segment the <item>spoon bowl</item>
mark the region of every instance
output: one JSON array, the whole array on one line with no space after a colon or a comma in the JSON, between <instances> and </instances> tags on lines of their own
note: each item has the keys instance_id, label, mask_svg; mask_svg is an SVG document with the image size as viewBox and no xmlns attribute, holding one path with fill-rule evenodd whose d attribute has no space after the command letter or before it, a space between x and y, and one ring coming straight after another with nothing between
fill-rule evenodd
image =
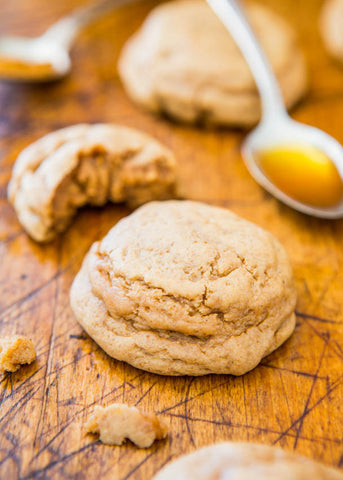
<instances>
[{"instance_id":1,"label":"spoon bowl","mask_svg":"<svg viewBox=\"0 0 343 480\"><path fill-rule=\"evenodd\" d=\"M68 74L71 68L71 62L69 51L78 32L82 27L108 11L130 3L136 0L96 0L89 4L79 8L67 16L60 19L54 24L40 37L32 38L9 36L0 37L0 77L15 82L42 82L53 81L63 77Z\"/></svg>"},{"instance_id":2,"label":"spoon bowl","mask_svg":"<svg viewBox=\"0 0 343 480\"><path fill-rule=\"evenodd\" d=\"M292 120L287 114L281 115L276 118L263 121L247 136L242 145L242 155L246 165L250 173L257 182L270 193L278 199L289 206L303 213L322 218L331 218L331 219L343 217L343 198L336 205L328 207L322 207L310 205L299 201L289 195L277 187L268 177L264 171L259 159L259 155L261 151L281 145L296 145L313 146L328 157L334 164L341 178L343 178L343 147L338 141L320 129Z\"/></svg>"},{"instance_id":3,"label":"spoon bowl","mask_svg":"<svg viewBox=\"0 0 343 480\"><path fill-rule=\"evenodd\" d=\"M69 71L71 66L71 62L68 50L62 44L57 42L52 39L47 39L42 37L34 38L7 36L0 38L0 77L14 81L38 82L51 81L58 79L66 75Z\"/></svg>"}]
</instances>

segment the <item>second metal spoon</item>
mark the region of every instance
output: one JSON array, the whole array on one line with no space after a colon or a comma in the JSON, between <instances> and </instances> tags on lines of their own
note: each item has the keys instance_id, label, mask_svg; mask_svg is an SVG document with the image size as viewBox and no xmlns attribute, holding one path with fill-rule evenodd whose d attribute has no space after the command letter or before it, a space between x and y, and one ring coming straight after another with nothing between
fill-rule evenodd
<instances>
[{"instance_id":1,"label":"second metal spoon","mask_svg":"<svg viewBox=\"0 0 343 480\"><path fill-rule=\"evenodd\" d=\"M130 3L130 0L102 0L100 1L95 1L85 6L75 10L70 14L62 18L54 24L42 35L36 38L7 36L0 37L0 78L4 78L11 81L22 82L38 82L55 80L63 77L68 74L71 68L71 63L69 52L74 39L77 34L82 27L106 12L125 4Z\"/></svg>"}]
</instances>

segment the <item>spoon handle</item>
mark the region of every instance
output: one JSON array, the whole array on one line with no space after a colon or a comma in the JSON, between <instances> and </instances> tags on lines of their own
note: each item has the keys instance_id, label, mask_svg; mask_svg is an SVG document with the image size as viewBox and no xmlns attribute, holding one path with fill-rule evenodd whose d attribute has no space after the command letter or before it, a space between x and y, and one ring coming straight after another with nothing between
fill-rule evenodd
<instances>
[{"instance_id":1,"label":"spoon handle","mask_svg":"<svg viewBox=\"0 0 343 480\"><path fill-rule=\"evenodd\" d=\"M69 50L75 37L81 28L98 17L101 16L107 12L119 7L133 2L135 0L103 0L99 1L94 1L83 7L78 8L68 15L63 17L46 30L46 31L40 38L56 41L65 48Z\"/></svg>"},{"instance_id":2,"label":"spoon handle","mask_svg":"<svg viewBox=\"0 0 343 480\"><path fill-rule=\"evenodd\" d=\"M236 0L207 0L207 2L218 17L231 34L246 60L254 77L258 89L261 97L263 119L270 118L284 114L286 111L282 95L278 82L270 64L269 60L256 37L244 13Z\"/></svg>"}]
</instances>

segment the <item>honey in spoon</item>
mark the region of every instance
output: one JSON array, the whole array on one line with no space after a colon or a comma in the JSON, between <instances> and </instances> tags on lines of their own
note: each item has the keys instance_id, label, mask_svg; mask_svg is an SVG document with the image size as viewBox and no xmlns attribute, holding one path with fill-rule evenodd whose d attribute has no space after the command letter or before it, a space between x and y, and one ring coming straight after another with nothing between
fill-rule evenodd
<instances>
[{"instance_id":1,"label":"honey in spoon","mask_svg":"<svg viewBox=\"0 0 343 480\"><path fill-rule=\"evenodd\" d=\"M310 145L294 144L282 144L277 146L271 147L263 150L258 153L258 159L261 167L268 178L272 182L282 191L294 199L312 206L323 207L330 207L336 205L342 200L343 194L343 181L333 161L318 149Z\"/></svg>"}]
</instances>

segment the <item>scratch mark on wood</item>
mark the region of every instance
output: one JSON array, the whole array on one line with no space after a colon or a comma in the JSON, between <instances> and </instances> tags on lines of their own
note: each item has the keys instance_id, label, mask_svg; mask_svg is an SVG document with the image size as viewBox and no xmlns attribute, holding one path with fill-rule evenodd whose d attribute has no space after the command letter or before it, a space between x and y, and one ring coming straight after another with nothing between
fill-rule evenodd
<instances>
[{"instance_id":1,"label":"scratch mark on wood","mask_svg":"<svg viewBox=\"0 0 343 480\"><path fill-rule=\"evenodd\" d=\"M319 372L322 365L322 363L327 346L327 344L325 343L320 357L319 360L315 375L312 382L311 387L306 400L303 412L299 421L295 439L293 447L294 451L296 448L298 443L300 432L302 428L305 417L308 415L308 408L310 400L312 396L313 391L317 381Z\"/></svg>"},{"instance_id":2,"label":"scratch mark on wood","mask_svg":"<svg viewBox=\"0 0 343 480\"><path fill-rule=\"evenodd\" d=\"M154 387L155 386L157 385L157 382L154 382L143 394L137 401L135 404L135 406L139 405L143 399L147 396Z\"/></svg>"},{"instance_id":3,"label":"scratch mark on wood","mask_svg":"<svg viewBox=\"0 0 343 480\"><path fill-rule=\"evenodd\" d=\"M4 384L3 391L2 390L2 395L1 399L0 408L2 408L2 406L6 398L7 389L8 381L9 374L4 374L3 379L1 381L2 384Z\"/></svg>"},{"instance_id":4,"label":"scratch mark on wood","mask_svg":"<svg viewBox=\"0 0 343 480\"><path fill-rule=\"evenodd\" d=\"M305 320L307 324L318 337L325 342L330 350L335 353L338 358L343 361L343 356L339 350L337 352L337 348L334 347L338 345L335 345L331 342L326 333L320 332L307 320Z\"/></svg>"},{"instance_id":5,"label":"scratch mark on wood","mask_svg":"<svg viewBox=\"0 0 343 480\"><path fill-rule=\"evenodd\" d=\"M169 455L159 466L158 469L153 473L155 474L159 471L172 460L174 456L173 455Z\"/></svg>"},{"instance_id":6,"label":"scratch mark on wood","mask_svg":"<svg viewBox=\"0 0 343 480\"><path fill-rule=\"evenodd\" d=\"M13 413L17 414L19 410L23 408L34 395L38 390L39 389L38 387L35 391L33 387L32 389L25 393L16 403L12 405L8 411L0 418L0 432L2 431L10 420L11 414Z\"/></svg>"},{"instance_id":7,"label":"scratch mark on wood","mask_svg":"<svg viewBox=\"0 0 343 480\"><path fill-rule=\"evenodd\" d=\"M63 269L58 269L56 273L49 279L44 282L36 288L13 302L9 305L4 308L0 313L0 320L5 312L6 313L14 307L22 304L36 295L45 288L55 281L61 276L65 274L73 265L75 261L82 257L83 253L79 253L73 257Z\"/></svg>"},{"instance_id":8,"label":"scratch mark on wood","mask_svg":"<svg viewBox=\"0 0 343 480\"><path fill-rule=\"evenodd\" d=\"M282 370L278 369L278 371L280 382L282 387L283 395L285 399L287 407L287 409L290 421L293 422L293 420L291 412L288 398L282 376Z\"/></svg>"},{"instance_id":9,"label":"scratch mark on wood","mask_svg":"<svg viewBox=\"0 0 343 480\"><path fill-rule=\"evenodd\" d=\"M149 454L140 462L125 475L122 479L123 480L128 480L133 474L137 472L144 463L146 463L153 454L155 452L152 452Z\"/></svg>"},{"instance_id":10,"label":"scratch mark on wood","mask_svg":"<svg viewBox=\"0 0 343 480\"><path fill-rule=\"evenodd\" d=\"M20 480L28 480L39 477L39 475L44 474L53 468L57 465L67 461L71 458L91 448L92 449L101 443L100 440L97 440L80 448L76 450L71 452L55 461L53 461L44 467L32 471L26 475L21 477Z\"/></svg>"},{"instance_id":11,"label":"scratch mark on wood","mask_svg":"<svg viewBox=\"0 0 343 480\"><path fill-rule=\"evenodd\" d=\"M280 435L285 433L278 430L271 428L257 426L246 424L234 423L229 420L224 420L222 421L204 418L192 417L188 417L190 421L198 422L203 423L208 423L220 426L225 426L229 427L233 429L245 429L254 430L261 433L274 434ZM341 438L337 438L319 437L321 438L309 437L300 435L299 438L311 442L315 442L322 443L323 441L336 444L341 445ZM184 414L178 414L168 413L165 415L172 417L184 419ZM296 434L292 432L288 431L284 436L295 438Z\"/></svg>"},{"instance_id":12,"label":"scratch mark on wood","mask_svg":"<svg viewBox=\"0 0 343 480\"><path fill-rule=\"evenodd\" d=\"M315 308L319 305L320 305L327 293L338 274L339 270L336 270L326 283L319 296L315 303L314 308Z\"/></svg>"},{"instance_id":13,"label":"scratch mark on wood","mask_svg":"<svg viewBox=\"0 0 343 480\"><path fill-rule=\"evenodd\" d=\"M260 366L262 367L269 368L277 370L281 372L282 371L290 373L311 378L314 378L315 376L315 374L295 370L283 367L275 366L271 364L267 364L261 363ZM326 380L326 377L324 376L317 376L316 378L322 380Z\"/></svg>"},{"instance_id":14,"label":"scratch mark on wood","mask_svg":"<svg viewBox=\"0 0 343 480\"><path fill-rule=\"evenodd\" d=\"M248 425L248 416L246 400L246 396L245 385L244 376L242 376L242 380L243 396L244 405L245 419L246 425ZM249 432L247 429L247 442L249 439Z\"/></svg>"},{"instance_id":15,"label":"scratch mark on wood","mask_svg":"<svg viewBox=\"0 0 343 480\"><path fill-rule=\"evenodd\" d=\"M188 409L189 399L190 390L192 385L194 381L194 377L192 378L190 378L189 381L186 392L186 396L184 404L184 413L185 411L184 417L186 422L186 426L189 436L191 443L195 448L195 443L192 432L191 431L188 419L189 415Z\"/></svg>"},{"instance_id":16,"label":"scratch mark on wood","mask_svg":"<svg viewBox=\"0 0 343 480\"><path fill-rule=\"evenodd\" d=\"M343 375L338 378L325 394L316 401L305 413L307 414L311 412L314 409L326 398L342 384ZM281 434L273 443L274 444L278 443L285 435L287 435L290 430L300 422L302 418L302 414L283 432Z\"/></svg>"},{"instance_id":17,"label":"scratch mark on wood","mask_svg":"<svg viewBox=\"0 0 343 480\"><path fill-rule=\"evenodd\" d=\"M198 394L194 395L194 396L187 399L185 399L171 406L165 408L157 412L158 413L164 413L169 411L182 405L186 402L189 402L204 395L221 387L222 386L227 385L232 380L228 380L216 386L209 389L203 391Z\"/></svg>"},{"instance_id":18,"label":"scratch mark on wood","mask_svg":"<svg viewBox=\"0 0 343 480\"><path fill-rule=\"evenodd\" d=\"M24 303L45 288L55 281L61 274L61 272L58 272L52 276L50 279L46 281L35 289L33 290L16 300L12 303L4 308L0 313L0 318L1 320L2 316L14 307L18 305L20 305Z\"/></svg>"},{"instance_id":19,"label":"scratch mark on wood","mask_svg":"<svg viewBox=\"0 0 343 480\"><path fill-rule=\"evenodd\" d=\"M84 335L71 334L70 336L69 334L69 338L73 339L86 340L87 340L87 337Z\"/></svg>"},{"instance_id":20,"label":"scratch mark on wood","mask_svg":"<svg viewBox=\"0 0 343 480\"><path fill-rule=\"evenodd\" d=\"M330 319L328 319L313 315L297 311L296 310L296 315L300 317L316 321L323 323L327 323L334 324L342 325L343 323L342 321L337 321Z\"/></svg>"}]
</instances>

